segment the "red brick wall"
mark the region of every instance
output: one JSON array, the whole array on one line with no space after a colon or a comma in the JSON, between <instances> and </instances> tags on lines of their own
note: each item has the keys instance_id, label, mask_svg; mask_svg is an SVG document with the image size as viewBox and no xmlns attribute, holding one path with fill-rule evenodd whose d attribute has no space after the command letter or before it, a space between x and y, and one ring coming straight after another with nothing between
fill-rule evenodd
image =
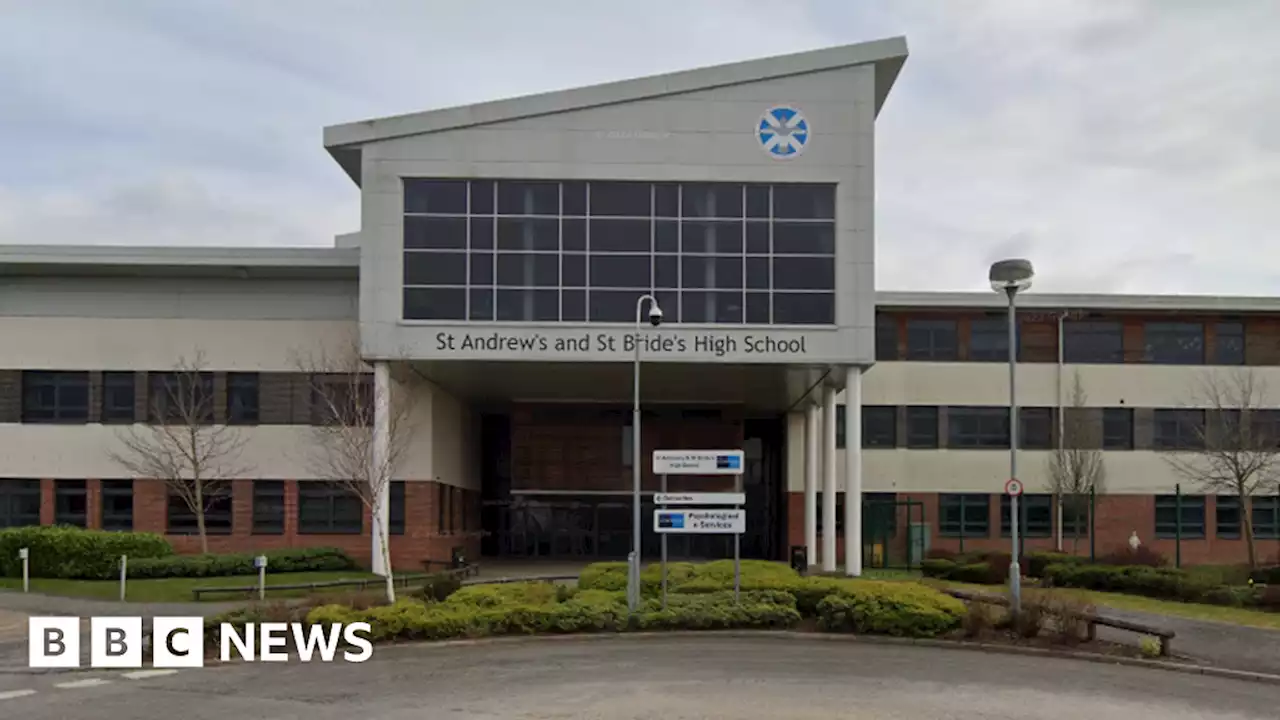
<instances>
[{"instance_id":1,"label":"red brick wall","mask_svg":"<svg viewBox=\"0 0 1280 720\"><path fill-rule=\"evenodd\" d=\"M1127 550L1130 534L1136 531L1144 546L1161 553L1172 561L1177 551L1175 540L1155 538L1154 495L1108 495L1097 498L1096 553L1101 556L1119 550ZM1216 506L1213 497L1207 497L1205 537L1201 539L1182 539L1181 556L1183 565L1246 563L1248 558L1244 539L1216 538ZM929 548L960 551L960 539L939 536L938 493L899 493L898 500L912 500L922 503L925 521L930 528ZM1000 495L991 494L990 535L984 538L964 538L964 550L1009 550L1010 539L1001 537L999 525ZM789 545L804 545L804 493L789 493L787 537ZM1280 562L1280 540L1255 540L1259 561ZM1054 538L1027 538L1023 547L1028 551L1054 549ZM898 525L900 537L906 525L906 509L899 507ZM1089 538L1081 537L1077 551L1081 555L1089 554ZM843 533L837 537L837 563L843 562ZM1071 552L1074 540L1069 536L1063 536L1064 551ZM821 563L822 542L820 533L818 541L818 562ZM918 522L918 510L912 520Z\"/></svg>"},{"instance_id":2,"label":"red brick wall","mask_svg":"<svg viewBox=\"0 0 1280 720\"><path fill-rule=\"evenodd\" d=\"M391 536L392 565L398 570L421 572L423 560L449 560L453 546L463 546L470 557L479 557L479 492L465 491L473 497L466 503L457 500L452 504L453 532L439 526L438 507L441 484L431 481L410 481L405 484L405 534ZM285 499L284 533L274 535L252 533L252 480L233 481L233 526L231 534L209 535L208 544L210 552L253 552L261 550L328 546L342 548L365 567L369 565L371 549L369 512L365 511L362 534L300 534L297 529L298 481L285 481ZM134 530L164 534L167 526L167 490L163 481L135 480L134 485ZM86 482L88 521L89 528L101 527L101 487L99 479L91 479ZM42 483L41 522L50 525L54 517L54 482L46 478ZM169 535L168 539L179 553L195 553L201 551L197 536ZM462 496L455 491L455 499Z\"/></svg>"}]
</instances>

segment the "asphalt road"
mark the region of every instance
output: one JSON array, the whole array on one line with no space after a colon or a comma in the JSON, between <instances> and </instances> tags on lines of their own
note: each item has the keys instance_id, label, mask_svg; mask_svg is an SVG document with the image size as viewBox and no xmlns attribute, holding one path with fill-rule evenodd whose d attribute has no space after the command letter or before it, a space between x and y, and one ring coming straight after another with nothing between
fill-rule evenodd
<instances>
[{"instance_id":1,"label":"asphalt road","mask_svg":"<svg viewBox=\"0 0 1280 720\"><path fill-rule=\"evenodd\" d=\"M469 645L383 647L366 664L237 664L146 676L102 672L36 676L0 675L0 716L36 720L169 720L177 716L187 720L351 720L492 719L555 720L645 718L821 719L968 718L1131 720L1138 718L1275 719L1280 702L1280 686L1068 660L916 647L766 638L750 639L708 636L694 637L578 639Z\"/></svg>"}]
</instances>

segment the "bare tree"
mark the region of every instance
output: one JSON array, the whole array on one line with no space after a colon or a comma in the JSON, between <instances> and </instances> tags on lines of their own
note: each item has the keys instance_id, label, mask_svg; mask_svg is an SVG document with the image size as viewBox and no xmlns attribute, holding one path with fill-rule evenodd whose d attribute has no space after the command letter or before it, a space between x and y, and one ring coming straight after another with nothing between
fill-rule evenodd
<instances>
[{"instance_id":1,"label":"bare tree","mask_svg":"<svg viewBox=\"0 0 1280 720\"><path fill-rule=\"evenodd\" d=\"M245 439L237 428L216 421L213 373L206 370L204 353L198 349L193 359L180 358L171 372L149 374L149 416L146 423L128 426L118 432L122 448L111 452L112 459L137 477L165 480L171 492L179 497L194 516L202 553L208 553L206 514L216 502L230 494L230 480L247 474L239 462Z\"/></svg>"},{"instance_id":2,"label":"bare tree","mask_svg":"<svg viewBox=\"0 0 1280 720\"><path fill-rule=\"evenodd\" d=\"M389 499L389 489L395 469L407 445L413 400L413 388L411 384L394 393L389 387L379 390L369 365L362 360L358 346L354 343L336 352L324 350L310 356L298 357L298 368L308 376L313 413L312 444L309 465L318 478L340 487L358 497L372 518L372 532L379 540L385 573L387 601L395 602L395 593L389 546L389 529L383 521L383 503ZM385 403L388 413L387 449L381 453L375 441L374 416L379 403Z\"/></svg>"},{"instance_id":3,"label":"bare tree","mask_svg":"<svg viewBox=\"0 0 1280 720\"><path fill-rule=\"evenodd\" d=\"M1205 372L1193 399L1192 407L1205 409L1205 419L1191 427L1195 448L1184 452L1168 453L1166 460L1177 474L1200 487L1206 493L1237 496L1239 500L1242 527L1250 568L1258 566L1252 516L1252 497L1260 491L1274 487L1280 472L1280 413L1265 408L1267 395L1264 382L1250 369L1239 369L1231 372Z\"/></svg>"},{"instance_id":4,"label":"bare tree","mask_svg":"<svg viewBox=\"0 0 1280 720\"><path fill-rule=\"evenodd\" d=\"M1096 422L1091 424L1084 411L1087 404L1087 397L1078 372L1074 374L1069 407L1064 410L1059 446L1052 452L1048 460L1048 467L1051 490L1057 496L1066 516L1068 510L1074 521L1072 525L1073 553L1077 552L1080 538L1080 519L1090 512L1089 499L1091 494L1101 492L1105 481L1105 464Z\"/></svg>"}]
</instances>

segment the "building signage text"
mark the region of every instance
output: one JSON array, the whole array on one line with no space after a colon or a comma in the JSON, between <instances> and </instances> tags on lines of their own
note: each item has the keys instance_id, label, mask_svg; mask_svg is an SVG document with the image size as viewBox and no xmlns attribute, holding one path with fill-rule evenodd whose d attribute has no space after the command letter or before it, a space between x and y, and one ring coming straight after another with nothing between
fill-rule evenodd
<instances>
[{"instance_id":1,"label":"building signage text","mask_svg":"<svg viewBox=\"0 0 1280 720\"><path fill-rule=\"evenodd\" d=\"M658 475L668 474L681 475L732 475L743 474L744 453L740 450L714 450L700 451L678 450L654 450L653 455L653 472Z\"/></svg>"},{"instance_id":2,"label":"building signage text","mask_svg":"<svg viewBox=\"0 0 1280 720\"><path fill-rule=\"evenodd\" d=\"M442 352L487 352L574 355L621 353L635 353L637 341L643 354L693 354L720 357L733 354L805 355L808 351L805 337L778 337L769 334L747 335L739 337L725 334L707 333L690 336L660 333L586 332L572 336L551 336L540 333L516 333L496 331L441 331L436 334L435 350Z\"/></svg>"}]
</instances>

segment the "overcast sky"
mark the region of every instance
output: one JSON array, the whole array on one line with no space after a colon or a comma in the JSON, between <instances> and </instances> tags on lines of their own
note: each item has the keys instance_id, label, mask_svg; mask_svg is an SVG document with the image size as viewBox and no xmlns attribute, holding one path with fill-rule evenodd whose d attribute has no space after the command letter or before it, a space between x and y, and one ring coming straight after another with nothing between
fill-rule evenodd
<instances>
[{"instance_id":1,"label":"overcast sky","mask_svg":"<svg viewBox=\"0 0 1280 720\"><path fill-rule=\"evenodd\" d=\"M358 226L358 190L321 148L325 125L905 34L912 54L877 124L877 236L880 289L983 289L989 261L1019 254L1036 262L1040 291L1280 294L1280 3L1240 0L1059 1L869 0L416 0L0 0L0 244L323 245Z\"/></svg>"}]
</instances>

